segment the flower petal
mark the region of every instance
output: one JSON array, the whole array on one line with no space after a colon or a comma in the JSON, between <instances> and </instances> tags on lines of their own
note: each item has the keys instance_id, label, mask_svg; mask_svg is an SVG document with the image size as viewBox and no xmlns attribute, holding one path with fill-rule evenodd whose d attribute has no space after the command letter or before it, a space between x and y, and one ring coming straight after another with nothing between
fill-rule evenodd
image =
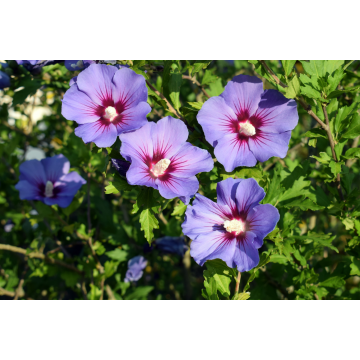
<instances>
[{"instance_id":1,"label":"flower petal","mask_svg":"<svg viewBox=\"0 0 360 360\"><path fill-rule=\"evenodd\" d=\"M146 117L148 113L150 113L151 109L150 105L145 102L141 102L134 107L128 109L121 113L121 122L116 124L117 130L117 134L119 135L124 132L134 130L139 128L146 124L148 121Z\"/></svg>"},{"instance_id":2,"label":"flower petal","mask_svg":"<svg viewBox=\"0 0 360 360\"><path fill-rule=\"evenodd\" d=\"M244 179L237 179L229 178L227 179L222 181L217 184L217 203L221 205L226 205L230 208L233 215L238 212L237 208L236 199L236 191L238 186L240 182L244 181Z\"/></svg>"},{"instance_id":3,"label":"flower petal","mask_svg":"<svg viewBox=\"0 0 360 360\"><path fill-rule=\"evenodd\" d=\"M178 152L181 147L186 141L189 135L188 130L185 124L181 120L168 116L163 118L156 123L156 127L153 127L151 133L154 151L154 160L166 158L170 159L174 154Z\"/></svg>"},{"instance_id":4,"label":"flower petal","mask_svg":"<svg viewBox=\"0 0 360 360\"><path fill-rule=\"evenodd\" d=\"M258 161L263 162L267 160L273 156L277 156L283 159L287 154L289 143L291 136L291 131L284 132L279 134L273 133L268 133L260 131L254 136L248 139L250 149L253 154Z\"/></svg>"},{"instance_id":5,"label":"flower petal","mask_svg":"<svg viewBox=\"0 0 360 360\"><path fill-rule=\"evenodd\" d=\"M119 102L125 110L137 106L141 102L147 102L148 93L146 85L145 79L142 75L136 74L133 70L126 68L122 68L114 73L112 84L112 97L116 107Z\"/></svg>"},{"instance_id":6,"label":"flower petal","mask_svg":"<svg viewBox=\"0 0 360 360\"><path fill-rule=\"evenodd\" d=\"M212 170L214 166L214 163L209 152L203 149L196 147L191 144L186 142L186 143L182 145L178 152L170 158L171 163L170 164L168 170L169 173L177 177L188 177L193 176L201 172L208 172Z\"/></svg>"},{"instance_id":7,"label":"flower petal","mask_svg":"<svg viewBox=\"0 0 360 360\"><path fill-rule=\"evenodd\" d=\"M71 120L75 121L80 124L90 123L94 122L99 119L103 111L103 107L97 104L92 101L87 94L79 90L78 86L74 83L66 92L63 99L62 104L62 114L67 120Z\"/></svg>"},{"instance_id":8,"label":"flower petal","mask_svg":"<svg viewBox=\"0 0 360 360\"><path fill-rule=\"evenodd\" d=\"M199 183L196 177L192 176L188 178L179 178L171 175L167 176L165 181L162 181L159 177L155 182L157 185L161 196L167 199L171 199L177 197L185 197L184 199L187 205L191 197L195 195L199 188Z\"/></svg>"},{"instance_id":9,"label":"flower petal","mask_svg":"<svg viewBox=\"0 0 360 360\"><path fill-rule=\"evenodd\" d=\"M261 98L262 93L264 92L263 88L263 84L261 80L254 76L242 75L238 75L233 78L225 87L224 92L220 96L225 99L226 104L231 107L236 115L241 117L253 115L256 111Z\"/></svg>"},{"instance_id":10,"label":"flower petal","mask_svg":"<svg viewBox=\"0 0 360 360\"><path fill-rule=\"evenodd\" d=\"M202 127L205 135L206 140L213 146L215 146L214 142L220 139L224 136L228 134L233 132L234 122L238 123L237 117L233 110L228 106L223 98L218 96L219 97L213 97L206 101L199 112L197 116L198 121Z\"/></svg>"},{"instance_id":11,"label":"flower petal","mask_svg":"<svg viewBox=\"0 0 360 360\"><path fill-rule=\"evenodd\" d=\"M42 198L40 190L37 186L32 183L31 183L26 180L20 180L15 186L15 187L19 192L19 196L21 200L41 200Z\"/></svg>"},{"instance_id":12,"label":"flower petal","mask_svg":"<svg viewBox=\"0 0 360 360\"><path fill-rule=\"evenodd\" d=\"M270 204L262 204L252 208L250 212L248 213L247 220L249 224L250 231L256 235L257 239L256 246L258 248L262 246L262 240L271 232L275 229L276 225L280 218L279 211L275 207Z\"/></svg>"},{"instance_id":13,"label":"flower petal","mask_svg":"<svg viewBox=\"0 0 360 360\"><path fill-rule=\"evenodd\" d=\"M112 79L115 73L118 69L114 66L110 66L103 64L92 64L86 69L81 72L78 76L77 80L77 84L80 90L84 92L90 97L92 101L99 105L104 106L110 106L111 102L113 105L112 94Z\"/></svg>"},{"instance_id":14,"label":"flower petal","mask_svg":"<svg viewBox=\"0 0 360 360\"><path fill-rule=\"evenodd\" d=\"M59 181L54 184L54 189L59 197L74 197L75 195L82 186L82 185L86 184L86 180L81 177L77 172L72 172L70 173L65 175L60 178Z\"/></svg>"},{"instance_id":15,"label":"flower petal","mask_svg":"<svg viewBox=\"0 0 360 360\"><path fill-rule=\"evenodd\" d=\"M129 184L132 185L136 185L152 187L156 189L158 189L158 187L155 182L155 178L150 175L149 171L149 167L143 162L135 158L132 162L129 169L126 173L126 177Z\"/></svg>"},{"instance_id":16,"label":"flower petal","mask_svg":"<svg viewBox=\"0 0 360 360\"><path fill-rule=\"evenodd\" d=\"M109 147L115 143L117 136L117 131L115 125L111 124L112 123L108 124L101 120L99 120L93 123L85 124L78 126L75 130L75 135L82 138L85 143L93 142L99 147Z\"/></svg>"},{"instance_id":17,"label":"flower petal","mask_svg":"<svg viewBox=\"0 0 360 360\"><path fill-rule=\"evenodd\" d=\"M70 167L70 162L64 155L60 154L55 156L47 158L41 160L41 162L45 171L46 177L46 179L51 181L54 183L62 177L63 175L68 174Z\"/></svg>"},{"instance_id":18,"label":"flower petal","mask_svg":"<svg viewBox=\"0 0 360 360\"><path fill-rule=\"evenodd\" d=\"M61 207L64 208L68 207L71 203L73 199L73 196L62 196L64 197L60 197L50 198L44 197L42 201L47 205L51 206L52 205L56 204Z\"/></svg>"},{"instance_id":19,"label":"flower petal","mask_svg":"<svg viewBox=\"0 0 360 360\"><path fill-rule=\"evenodd\" d=\"M36 186L43 185L45 185L47 180L46 178L45 171L41 162L35 159L31 159L33 160L29 160L22 163L19 168L20 172L19 180L26 180L32 184Z\"/></svg>"},{"instance_id":20,"label":"flower petal","mask_svg":"<svg viewBox=\"0 0 360 360\"><path fill-rule=\"evenodd\" d=\"M244 166L251 167L256 165L257 161L254 155L250 150L246 139L241 138L238 134L234 133L226 135L220 139L215 147L214 152L217 159L224 167L227 172L233 171L236 167L240 166Z\"/></svg>"},{"instance_id":21,"label":"flower petal","mask_svg":"<svg viewBox=\"0 0 360 360\"><path fill-rule=\"evenodd\" d=\"M234 262L237 266L238 271L242 272L251 270L258 265L259 261L259 254L257 249L254 245L255 234L248 231L245 235L244 239L236 242L234 257Z\"/></svg>"},{"instance_id":22,"label":"flower petal","mask_svg":"<svg viewBox=\"0 0 360 360\"><path fill-rule=\"evenodd\" d=\"M128 161L135 161L136 159L149 165L151 160L153 156L153 148L151 134L153 128L157 126L154 122L149 122L139 129L135 131L128 132L120 134L120 139L122 143L120 150L121 155Z\"/></svg>"},{"instance_id":23,"label":"flower petal","mask_svg":"<svg viewBox=\"0 0 360 360\"><path fill-rule=\"evenodd\" d=\"M294 129L298 122L299 117L295 100L285 98L283 94L276 90L267 90L262 94L258 109L251 120L255 127L267 133L280 133Z\"/></svg>"},{"instance_id":24,"label":"flower petal","mask_svg":"<svg viewBox=\"0 0 360 360\"><path fill-rule=\"evenodd\" d=\"M245 179L237 186L236 193L236 203L239 213L245 212L243 213L247 214L254 207L258 205L261 200L266 196L265 192L263 188L259 186L255 179L249 178L250 179Z\"/></svg>"}]
</instances>

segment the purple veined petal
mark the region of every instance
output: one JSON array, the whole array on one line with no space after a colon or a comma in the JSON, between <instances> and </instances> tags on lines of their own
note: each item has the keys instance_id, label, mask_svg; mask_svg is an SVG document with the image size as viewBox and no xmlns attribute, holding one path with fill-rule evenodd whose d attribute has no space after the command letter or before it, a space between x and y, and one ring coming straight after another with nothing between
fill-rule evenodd
<instances>
[{"instance_id":1,"label":"purple veined petal","mask_svg":"<svg viewBox=\"0 0 360 360\"><path fill-rule=\"evenodd\" d=\"M264 132L271 133L281 133L292 130L296 127L299 117L295 100L286 98L279 91L273 90L267 90L262 94L258 109L251 120L255 127Z\"/></svg>"},{"instance_id":2,"label":"purple veined petal","mask_svg":"<svg viewBox=\"0 0 360 360\"><path fill-rule=\"evenodd\" d=\"M151 135L153 143L154 153L154 158L159 160L165 158L170 159L181 147L186 141L189 135L188 130L185 124L180 120L174 118L170 116L167 116L158 121L154 127L152 128Z\"/></svg>"},{"instance_id":3,"label":"purple veined petal","mask_svg":"<svg viewBox=\"0 0 360 360\"><path fill-rule=\"evenodd\" d=\"M71 120L75 121L80 124L92 123L98 120L101 116L103 112L103 107L94 102L83 92L79 90L77 84L73 84L66 92L63 99L62 104L62 114L67 120Z\"/></svg>"},{"instance_id":4,"label":"purple veined petal","mask_svg":"<svg viewBox=\"0 0 360 360\"><path fill-rule=\"evenodd\" d=\"M223 229L222 224L231 216L231 212L229 207L220 205L201 195L197 193L193 202L192 206L187 207L185 220L182 225L183 233L188 236L193 240L200 234L208 234L219 228Z\"/></svg>"},{"instance_id":5,"label":"purple veined petal","mask_svg":"<svg viewBox=\"0 0 360 360\"><path fill-rule=\"evenodd\" d=\"M199 188L199 183L196 177L192 176L188 178L178 178L171 175L167 175L165 181L159 178L155 180L155 182L162 197L167 199L171 199L177 197L185 197L184 200L187 201L186 206L189 202L190 198L195 195Z\"/></svg>"},{"instance_id":6,"label":"purple veined petal","mask_svg":"<svg viewBox=\"0 0 360 360\"><path fill-rule=\"evenodd\" d=\"M151 132L154 127L156 127L156 123L148 122L144 126L137 130L129 132L123 133L119 136L122 143L120 150L121 155L128 161L135 161L136 159L147 164L149 166L151 160L153 156L153 148L151 136Z\"/></svg>"},{"instance_id":7,"label":"purple veined petal","mask_svg":"<svg viewBox=\"0 0 360 360\"><path fill-rule=\"evenodd\" d=\"M275 229L276 225L280 218L279 211L275 207L270 204L262 204L256 206L252 208L248 214L247 219L248 224L249 222L249 230L256 235L256 240L255 244L256 248L262 247L262 240L271 232Z\"/></svg>"},{"instance_id":8,"label":"purple veined petal","mask_svg":"<svg viewBox=\"0 0 360 360\"><path fill-rule=\"evenodd\" d=\"M81 177L77 172L71 172L61 177L54 185L54 192L56 192L56 196L59 197L74 197L75 195L82 186L82 185L86 184L86 180Z\"/></svg>"},{"instance_id":9,"label":"purple veined petal","mask_svg":"<svg viewBox=\"0 0 360 360\"><path fill-rule=\"evenodd\" d=\"M258 161L263 162L269 159L270 157L275 156L282 158L284 158L287 154L289 143L291 136L291 131L284 132L279 134L271 133L267 133L259 131L255 136L249 137L249 146L251 151L255 157Z\"/></svg>"},{"instance_id":10,"label":"purple veined petal","mask_svg":"<svg viewBox=\"0 0 360 360\"><path fill-rule=\"evenodd\" d=\"M258 265L259 261L259 255L258 251L254 246L255 234L251 233L252 232L247 231L243 240L237 241L235 249L234 258L233 257L234 262L237 266L238 271L242 272L251 270Z\"/></svg>"},{"instance_id":11,"label":"purple veined petal","mask_svg":"<svg viewBox=\"0 0 360 360\"><path fill-rule=\"evenodd\" d=\"M69 82L69 84L70 88L73 84L75 84L77 80L77 76L73 77Z\"/></svg>"},{"instance_id":12,"label":"purple veined petal","mask_svg":"<svg viewBox=\"0 0 360 360\"><path fill-rule=\"evenodd\" d=\"M141 102L147 102L148 93L146 85L145 78L141 75L137 74L132 70L124 67L115 72L112 81L112 97L116 106L119 102L124 109L124 110L128 109L137 105Z\"/></svg>"},{"instance_id":13,"label":"purple veined petal","mask_svg":"<svg viewBox=\"0 0 360 360\"><path fill-rule=\"evenodd\" d=\"M80 90L84 92L90 97L92 101L99 105L104 106L111 106L108 104L113 103L112 98L112 79L115 73L115 72L119 70L115 67L102 64L92 64L86 69L81 72L78 76L77 80L77 84Z\"/></svg>"},{"instance_id":14,"label":"purple veined petal","mask_svg":"<svg viewBox=\"0 0 360 360\"><path fill-rule=\"evenodd\" d=\"M248 118L256 112L259 103L263 92L263 85L262 81L258 78L254 76L242 75L238 75L233 78L225 87L224 92L220 95L225 101L227 105L231 107L237 116L237 118Z\"/></svg>"},{"instance_id":15,"label":"purple veined petal","mask_svg":"<svg viewBox=\"0 0 360 360\"><path fill-rule=\"evenodd\" d=\"M237 186L236 193L236 203L239 213L243 213L247 214L252 208L258 205L260 201L262 201L266 194L263 188L259 186L255 179L249 178L250 179L245 179Z\"/></svg>"},{"instance_id":16,"label":"purple veined petal","mask_svg":"<svg viewBox=\"0 0 360 360\"><path fill-rule=\"evenodd\" d=\"M111 123L108 124L101 120L91 123L85 124L78 126L75 130L75 135L83 139L84 143L94 142L98 147L108 147L112 146L115 142L117 137L117 131L115 125Z\"/></svg>"},{"instance_id":17,"label":"purple veined petal","mask_svg":"<svg viewBox=\"0 0 360 360\"><path fill-rule=\"evenodd\" d=\"M233 133L224 136L220 139L215 147L214 152L217 159L224 167L227 172L233 171L236 167L240 166L244 166L251 167L256 165L257 161L255 156L250 150L246 139L242 139L239 134Z\"/></svg>"},{"instance_id":18,"label":"purple veined petal","mask_svg":"<svg viewBox=\"0 0 360 360\"><path fill-rule=\"evenodd\" d=\"M46 184L47 179L46 178L45 171L41 162L37 160L33 159L29 160L22 163L19 168L20 172L19 180L26 180L36 186L42 185Z\"/></svg>"},{"instance_id":19,"label":"purple veined petal","mask_svg":"<svg viewBox=\"0 0 360 360\"><path fill-rule=\"evenodd\" d=\"M214 142L220 139L224 136L230 133L234 132L234 127L237 126L238 121L235 113L232 108L227 105L225 101L222 97L218 96L219 97L213 97L206 101L199 112L197 116L198 121L202 127L205 135L206 140L213 146L215 146Z\"/></svg>"},{"instance_id":20,"label":"purple veined petal","mask_svg":"<svg viewBox=\"0 0 360 360\"><path fill-rule=\"evenodd\" d=\"M134 107L128 109L121 113L121 122L116 124L117 129L117 133L119 136L122 132L134 130L140 128L148 122L146 115L151 112L151 108L149 104L145 102L141 102Z\"/></svg>"},{"instance_id":21,"label":"purple veined petal","mask_svg":"<svg viewBox=\"0 0 360 360\"><path fill-rule=\"evenodd\" d=\"M227 205L231 210L232 214L238 213L238 211L236 201L236 192L238 185L245 179L237 179L229 178L227 179L222 181L217 184L217 203L221 205Z\"/></svg>"},{"instance_id":22,"label":"purple veined petal","mask_svg":"<svg viewBox=\"0 0 360 360\"><path fill-rule=\"evenodd\" d=\"M31 183L26 180L20 180L15 186L15 187L19 192L19 196L21 200L42 200L43 197L40 190L37 186L32 183Z\"/></svg>"},{"instance_id":23,"label":"purple veined petal","mask_svg":"<svg viewBox=\"0 0 360 360\"><path fill-rule=\"evenodd\" d=\"M154 189L158 189L158 186L156 185L155 178L150 175L149 171L149 167L143 162L135 158L132 162L129 169L126 173L126 177L129 184L132 185L138 185L142 186L153 187Z\"/></svg>"},{"instance_id":24,"label":"purple veined petal","mask_svg":"<svg viewBox=\"0 0 360 360\"><path fill-rule=\"evenodd\" d=\"M225 230L217 230L207 234L201 234L195 239L191 242L190 249L190 254L201 267L207 260L220 259L224 261L230 268L236 267L233 260L235 251L236 241L235 237L232 238L228 236Z\"/></svg>"},{"instance_id":25,"label":"purple veined petal","mask_svg":"<svg viewBox=\"0 0 360 360\"><path fill-rule=\"evenodd\" d=\"M171 175L178 177L190 177L195 175L201 172L208 172L212 170L214 166L214 161L213 161L209 152L203 149L196 147L191 144L186 142L186 143L182 145L178 152L170 158L171 162L169 166L168 171Z\"/></svg>"},{"instance_id":26,"label":"purple veined petal","mask_svg":"<svg viewBox=\"0 0 360 360\"><path fill-rule=\"evenodd\" d=\"M49 206L54 205L56 204L62 208L64 208L68 207L71 203L73 199L73 196L64 196L62 197L53 197L55 198L44 197L43 200L44 203Z\"/></svg>"},{"instance_id":27,"label":"purple veined petal","mask_svg":"<svg viewBox=\"0 0 360 360\"><path fill-rule=\"evenodd\" d=\"M41 162L45 171L46 179L51 181L54 183L58 180L64 175L68 173L70 168L70 162L64 155L60 154L55 156L47 158L41 160Z\"/></svg>"}]
</instances>

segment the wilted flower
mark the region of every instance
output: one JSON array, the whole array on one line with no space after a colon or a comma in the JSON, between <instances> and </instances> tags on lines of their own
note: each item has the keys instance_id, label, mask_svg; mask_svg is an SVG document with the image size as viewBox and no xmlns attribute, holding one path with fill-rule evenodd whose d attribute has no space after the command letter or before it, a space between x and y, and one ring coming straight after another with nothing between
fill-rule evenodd
<instances>
[{"instance_id":1,"label":"wilted flower","mask_svg":"<svg viewBox=\"0 0 360 360\"><path fill-rule=\"evenodd\" d=\"M166 236L155 240L156 247L160 250L167 253L174 253L183 256L188 249L188 246L186 245L184 237L176 237Z\"/></svg>"},{"instance_id":2,"label":"wilted flower","mask_svg":"<svg viewBox=\"0 0 360 360\"><path fill-rule=\"evenodd\" d=\"M117 69L117 67L100 64L92 64L78 75L76 81L67 91L64 96L62 108L62 114L66 119L76 121L80 126L75 129L75 134L83 139L84 143L93 142L99 147L110 147L116 140L117 136L125 131L129 131L139 128L148 122L146 116L151 109L147 102L147 90L144 77L135 73L133 70L126 68Z\"/></svg>"},{"instance_id":3,"label":"wilted flower","mask_svg":"<svg viewBox=\"0 0 360 360\"><path fill-rule=\"evenodd\" d=\"M209 98L202 107L197 116L198 121L203 128L207 142L215 147L214 152L217 159L224 166L226 171L230 172L239 166L254 166L257 161L267 161L271 156L286 157L292 129L298 124L298 117L297 106L294 100L285 98L281 93L275 90L263 90L263 85L261 80L254 76L237 75L226 86L224 91L220 96Z\"/></svg>"},{"instance_id":4,"label":"wilted flower","mask_svg":"<svg viewBox=\"0 0 360 360\"><path fill-rule=\"evenodd\" d=\"M48 205L52 205L56 204L63 208L69 206L77 192L86 181L76 172L69 173L70 163L66 157L61 154L52 157L43 159L40 161L34 159L26 161L20 165L20 174L19 181L15 187L20 193L20 200L39 200Z\"/></svg>"},{"instance_id":5,"label":"wilted flower","mask_svg":"<svg viewBox=\"0 0 360 360\"><path fill-rule=\"evenodd\" d=\"M168 200L178 196L185 204L189 203L190 198L196 193L199 187L199 183L195 175L200 172L209 172L214 166L213 161L210 155L207 151L194 146L187 142L188 132L186 125L180 120L168 116L155 123L151 121L138 130L121 134L120 138L122 142L120 152L123 157L132 162L126 176L129 184L134 185L141 185L158 189L161 195Z\"/></svg>"},{"instance_id":6,"label":"wilted flower","mask_svg":"<svg viewBox=\"0 0 360 360\"><path fill-rule=\"evenodd\" d=\"M256 266L259 262L258 250L263 244L263 240L267 234L273 231L280 217L278 210L270 204L260 205L259 202L265 197L265 192L254 179L235 179L229 178L217 184L217 204L202 195L197 194L192 206L187 207L185 220L182 225L183 233L193 240L190 247L190 254L198 264L203 265L206 260L221 259L231 268L236 268L240 271L248 271Z\"/></svg>"},{"instance_id":7,"label":"wilted flower","mask_svg":"<svg viewBox=\"0 0 360 360\"><path fill-rule=\"evenodd\" d=\"M117 159L113 159L113 158L111 159L112 165L117 171L120 175L126 177L126 174L131 164L130 162L125 161Z\"/></svg>"},{"instance_id":8,"label":"wilted flower","mask_svg":"<svg viewBox=\"0 0 360 360\"><path fill-rule=\"evenodd\" d=\"M96 62L92 60L65 60L65 66L68 70L73 71L77 71L85 69L92 64L93 64Z\"/></svg>"},{"instance_id":9,"label":"wilted flower","mask_svg":"<svg viewBox=\"0 0 360 360\"><path fill-rule=\"evenodd\" d=\"M147 264L147 260L142 256L139 255L129 260L128 265L128 269L125 276L124 282L128 282L137 281L141 278L143 274L143 270L144 270Z\"/></svg>"}]
</instances>

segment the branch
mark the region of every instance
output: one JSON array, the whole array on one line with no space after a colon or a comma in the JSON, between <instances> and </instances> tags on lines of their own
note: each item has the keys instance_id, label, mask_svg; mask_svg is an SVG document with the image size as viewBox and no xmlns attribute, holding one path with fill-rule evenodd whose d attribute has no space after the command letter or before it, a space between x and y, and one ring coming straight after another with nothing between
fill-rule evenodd
<instances>
[{"instance_id":1,"label":"branch","mask_svg":"<svg viewBox=\"0 0 360 360\"><path fill-rule=\"evenodd\" d=\"M0 250L10 251L16 253L21 254L30 258L36 258L41 259L48 262L48 263L61 266L78 273L79 274L83 275L83 272L78 269L74 266L66 263L62 261L54 259L43 254L38 252L27 253L27 250L22 248L17 247L5 244L0 244Z\"/></svg>"},{"instance_id":2,"label":"branch","mask_svg":"<svg viewBox=\"0 0 360 360\"><path fill-rule=\"evenodd\" d=\"M15 292L11 292L6 290L1 287L0 288L0 296L4 295L9 297L13 297L15 296Z\"/></svg>"},{"instance_id":3,"label":"branch","mask_svg":"<svg viewBox=\"0 0 360 360\"><path fill-rule=\"evenodd\" d=\"M195 77L192 77L187 75L183 75L182 78L188 80L192 81L195 84L199 87L200 87L201 90L207 98L210 98L210 96L197 80Z\"/></svg>"},{"instance_id":4,"label":"branch","mask_svg":"<svg viewBox=\"0 0 360 360\"><path fill-rule=\"evenodd\" d=\"M157 94L160 98L166 102L167 106L169 111L175 114L186 124L187 124L187 122L175 109L165 97L165 96L158 91L154 86L153 87L147 79L146 81L147 85L149 86L151 90Z\"/></svg>"},{"instance_id":5,"label":"branch","mask_svg":"<svg viewBox=\"0 0 360 360\"><path fill-rule=\"evenodd\" d=\"M359 136L355 138L351 147L352 148L356 148L358 146L360 138L360 136ZM350 168L357 160L355 159L348 159L346 162L346 166Z\"/></svg>"},{"instance_id":6,"label":"branch","mask_svg":"<svg viewBox=\"0 0 360 360\"><path fill-rule=\"evenodd\" d=\"M241 278L241 273L242 272L238 271L236 282L235 289L235 293L236 295L239 291L240 282Z\"/></svg>"},{"instance_id":7,"label":"branch","mask_svg":"<svg viewBox=\"0 0 360 360\"><path fill-rule=\"evenodd\" d=\"M284 88L286 88L289 86L285 84L284 84L268 66L265 62L264 60L259 60L259 61L265 68L270 74L276 83Z\"/></svg>"}]
</instances>

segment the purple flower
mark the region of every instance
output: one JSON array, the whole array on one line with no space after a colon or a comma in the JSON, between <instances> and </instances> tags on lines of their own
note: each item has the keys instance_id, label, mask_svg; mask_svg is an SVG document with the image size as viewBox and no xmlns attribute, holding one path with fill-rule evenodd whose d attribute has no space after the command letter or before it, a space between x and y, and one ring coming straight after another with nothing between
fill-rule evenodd
<instances>
[{"instance_id":1,"label":"purple flower","mask_svg":"<svg viewBox=\"0 0 360 360\"><path fill-rule=\"evenodd\" d=\"M207 151L194 146L187 142L188 132L186 125L180 120L168 116L158 121L157 123L149 122L140 129L132 132L128 132L120 135L120 139L122 143L120 150L121 155L131 163L130 167L126 174L129 185L142 185L158 189L161 195L168 200L178 196L184 203L188 204L190 199L197 191L199 187L199 183L195 175L200 172L208 172L213 168L214 164L210 155Z\"/></svg>"},{"instance_id":2,"label":"purple flower","mask_svg":"<svg viewBox=\"0 0 360 360\"><path fill-rule=\"evenodd\" d=\"M151 108L147 103L147 90L144 77L127 68L122 68L118 70L115 66L110 66L102 64L92 64L78 75L76 82L67 91L64 96L62 108L62 114L66 119L76 121L80 126L75 129L75 134L83 139L84 143L93 142L99 147L109 147L114 144L118 135L126 131L134 130L142 126L147 123L146 115L150 112Z\"/></svg>"},{"instance_id":3,"label":"purple flower","mask_svg":"<svg viewBox=\"0 0 360 360\"><path fill-rule=\"evenodd\" d=\"M267 234L273 231L280 217L278 210L270 204L258 205L265 195L264 191L254 179L235 179L229 178L217 184L217 204L202 195L197 194L192 206L187 206L185 220L182 225L183 233L193 240L190 247L190 254L198 264L202 266L206 260L221 259L231 268L236 268L240 271L248 271L256 266L259 262L258 250L263 244L263 240Z\"/></svg>"},{"instance_id":4,"label":"purple flower","mask_svg":"<svg viewBox=\"0 0 360 360\"><path fill-rule=\"evenodd\" d=\"M69 173L70 163L66 157L61 154L52 157L43 159L40 161L34 159L26 161L20 165L20 174L19 181L15 187L20 193L20 200L39 200L48 205L52 205L56 204L64 208L69 206L77 192L86 181L76 172Z\"/></svg>"},{"instance_id":5,"label":"purple flower","mask_svg":"<svg viewBox=\"0 0 360 360\"><path fill-rule=\"evenodd\" d=\"M296 101L285 98L280 92L273 90L263 90L263 85L261 80L254 76L237 75L226 86L224 92L219 96L210 98L202 107L197 116L198 121L203 128L207 142L215 147L214 152L217 159L224 166L226 171L230 172L239 166L253 167L259 161L264 162L274 155L282 158L286 156L291 135L291 131L298 124L298 115Z\"/></svg>"},{"instance_id":6,"label":"purple flower","mask_svg":"<svg viewBox=\"0 0 360 360\"><path fill-rule=\"evenodd\" d=\"M0 71L0 90L1 90L10 86L10 79L9 75L2 71Z\"/></svg>"},{"instance_id":7,"label":"purple flower","mask_svg":"<svg viewBox=\"0 0 360 360\"><path fill-rule=\"evenodd\" d=\"M144 257L139 255L129 260L128 265L128 269L125 276L124 282L128 282L137 281L142 277L143 273L143 268L144 270L147 264L147 260Z\"/></svg>"},{"instance_id":8,"label":"purple flower","mask_svg":"<svg viewBox=\"0 0 360 360\"><path fill-rule=\"evenodd\" d=\"M176 237L166 236L155 240L156 247L160 250L166 253L174 253L183 256L188 249L188 246L186 245L184 237Z\"/></svg>"},{"instance_id":9,"label":"purple flower","mask_svg":"<svg viewBox=\"0 0 360 360\"><path fill-rule=\"evenodd\" d=\"M112 165L117 171L120 175L126 177L126 174L131 164L130 162L125 161L117 159L113 159L113 158L111 159Z\"/></svg>"},{"instance_id":10,"label":"purple flower","mask_svg":"<svg viewBox=\"0 0 360 360\"><path fill-rule=\"evenodd\" d=\"M95 61L91 60L65 60L65 67L70 71L77 71L85 69L90 66L90 65L95 63Z\"/></svg>"}]
</instances>

